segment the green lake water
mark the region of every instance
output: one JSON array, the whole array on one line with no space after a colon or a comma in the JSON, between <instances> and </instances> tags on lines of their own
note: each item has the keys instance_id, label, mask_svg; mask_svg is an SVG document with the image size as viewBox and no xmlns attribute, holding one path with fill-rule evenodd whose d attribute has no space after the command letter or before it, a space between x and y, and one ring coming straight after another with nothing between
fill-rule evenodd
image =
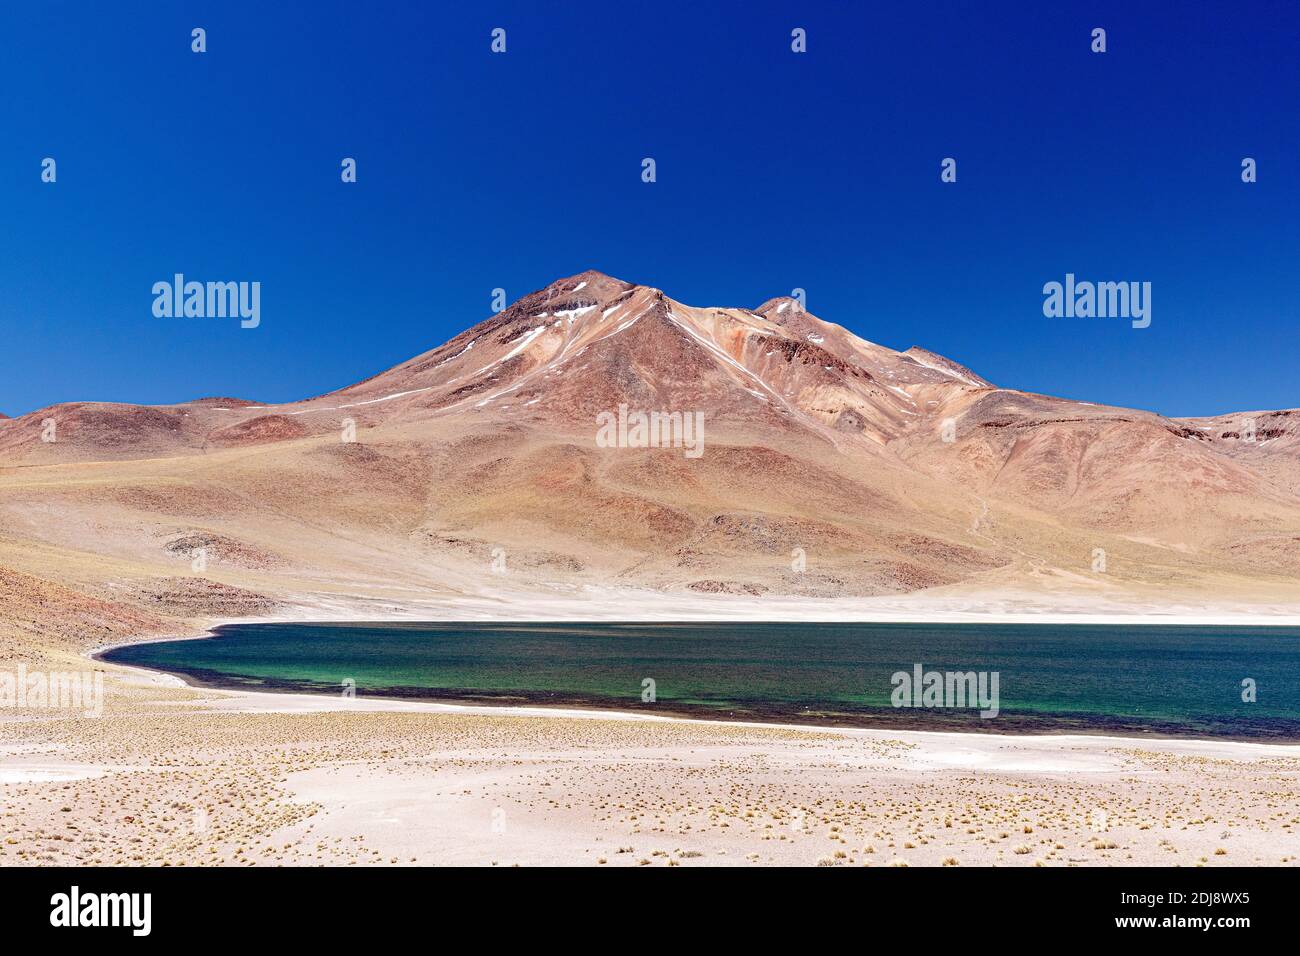
<instances>
[{"instance_id":1,"label":"green lake water","mask_svg":"<svg viewBox=\"0 0 1300 956\"><path fill-rule=\"evenodd\" d=\"M735 719L1005 733L1078 731L1300 741L1300 628L997 624L790 624L786 623L572 624L279 623L223 626L211 638L132 645L104 653L105 660L174 672L206 685L341 694L345 681L355 682L356 694L425 699L597 707ZM999 714L983 720L975 707L892 707L893 673L912 672L917 663L929 670L998 673ZM1257 700L1244 702L1242 680L1255 681ZM655 702L642 701L646 678L654 680Z\"/></svg>"}]
</instances>

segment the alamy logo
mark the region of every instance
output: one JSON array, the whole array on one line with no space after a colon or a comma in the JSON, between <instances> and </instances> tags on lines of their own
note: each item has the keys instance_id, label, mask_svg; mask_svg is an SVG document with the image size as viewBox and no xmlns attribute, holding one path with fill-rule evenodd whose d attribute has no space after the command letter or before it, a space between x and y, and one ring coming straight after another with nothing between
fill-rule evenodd
<instances>
[{"instance_id":1,"label":"alamy logo","mask_svg":"<svg viewBox=\"0 0 1300 956\"><path fill-rule=\"evenodd\" d=\"M154 296L153 315L160 318L181 317L214 318L241 317L241 328L256 328L260 323L260 281L220 282L185 281L183 274L175 274L173 282L161 281L154 283L151 291Z\"/></svg>"},{"instance_id":2,"label":"alamy logo","mask_svg":"<svg viewBox=\"0 0 1300 956\"><path fill-rule=\"evenodd\" d=\"M999 710L1000 672L951 672L925 671L918 662L911 672L899 671L892 674L891 683L894 687L891 697L893 707L958 708L980 707L980 717L986 719L997 717Z\"/></svg>"},{"instance_id":3,"label":"alamy logo","mask_svg":"<svg viewBox=\"0 0 1300 956\"><path fill-rule=\"evenodd\" d=\"M78 886L73 885L68 893L56 893L51 898L50 925L56 927L130 927L136 937L148 936L151 931L151 893L81 893Z\"/></svg>"},{"instance_id":4,"label":"alamy logo","mask_svg":"<svg viewBox=\"0 0 1300 956\"><path fill-rule=\"evenodd\" d=\"M1048 281L1043 287L1043 313L1045 317L1090 318L1129 318L1133 328L1147 328L1151 322L1151 282L1106 282L1076 281L1074 273L1066 273L1065 282Z\"/></svg>"},{"instance_id":5,"label":"alamy logo","mask_svg":"<svg viewBox=\"0 0 1300 956\"><path fill-rule=\"evenodd\" d=\"M704 412L629 411L627 404L619 404L617 415L608 411L599 413L596 418L597 426L596 443L598 447L638 448L655 447L685 448L685 458L700 458L704 451Z\"/></svg>"},{"instance_id":6,"label":"alamy logo","mask_svg":"<svg viewBox=\"0 0 1300 956\"><path fill-rule=\"evenodd\" d=\"M87 718L99 718L103 712L103 673L99 671L57 672L28 671L25 664L19 663L16 671L0 670L0 707L12 709L45 709L82 711Z\"/></svg>"}]
</instances>

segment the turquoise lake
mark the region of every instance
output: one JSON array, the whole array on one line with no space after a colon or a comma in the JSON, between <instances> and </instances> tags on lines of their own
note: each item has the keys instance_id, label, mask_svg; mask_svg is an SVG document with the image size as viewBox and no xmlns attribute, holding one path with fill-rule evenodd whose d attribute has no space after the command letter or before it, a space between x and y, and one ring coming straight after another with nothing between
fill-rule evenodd
<instances>
[{"instance_id":1,"label":"turquoise lake","mask_svg":"<svg viewBox=\"0 0 1300 956\"><path fill-rule=\"evenodd\" d=\"M211 638L132 645L103 653L102 659L185 675L194 683L237 688L341 694L345 681L354 682L357 694L454 701L592 707L732 719L1004 733L1089 732L1300 741L1300 628L998 624L651 623L643 624L434 624L404 623L245 624L222 626ZM892 707L893 673L912 671L918 663L927 671L998 673L999 714L983 720L975 707ZM1243 701L1244 679L1254 681L1256 701ZM642 701L646 678L654 681L655 702Z\"/></svg>"}]
</instances>

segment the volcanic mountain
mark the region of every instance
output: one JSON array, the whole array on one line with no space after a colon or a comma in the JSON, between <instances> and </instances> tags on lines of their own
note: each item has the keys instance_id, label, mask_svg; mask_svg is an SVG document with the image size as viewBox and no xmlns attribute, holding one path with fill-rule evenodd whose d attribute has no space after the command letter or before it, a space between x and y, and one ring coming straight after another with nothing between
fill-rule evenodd
<instances>
[{"instance_id":1,"label":"volcanic mountain","mask_svg":"<svg viewBox=\"0 0 1300 956\"><path fill-rule=\"evenodd\" d=\"M160 407L77 401L0 421L0 566L62 580L98 595L127 593L173 610L213 600L230 613L262 602L383 595L391 599L502 593L587 593L620 586L663 593L834 598L931 593L973 609L1019 601L1046 608L1089 599L1148 606L1223 600L1287 605L1300 599L1300 416L1294 408L1189 420L1050 397L997 386L957 363L916 346L900 352L865 340L781 297L750 308L687 306L652 288L591 271L556 281L428 352L339 391L279 406L219 397ZM620 408L703 415L705 452L696 459L673 447L604 447L597 439L597 416Z\"/></svg>"}]
</instances>

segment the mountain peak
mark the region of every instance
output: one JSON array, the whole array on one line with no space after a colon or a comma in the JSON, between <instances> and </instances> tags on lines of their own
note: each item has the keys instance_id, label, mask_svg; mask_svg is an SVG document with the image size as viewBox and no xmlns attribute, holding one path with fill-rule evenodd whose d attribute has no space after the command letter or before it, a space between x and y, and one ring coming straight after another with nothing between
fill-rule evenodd
<instances>
[{"instance_id":1,"label":"mountain peak","mask_svg":"<svg viewBox=\"0 0 1300 956\"><path fill-rule=\"evenodd\" d=\"M546 286L543 292L550 297L587 293L598 299L616 296L636 287L635 284L614 277L595 269L589 269L574 275L559 279Z\"/></svg>"},{"instance_id":2,"label":"mountain peak","mask_svg":"<svg viewBox=\"0 0 1300 956\"><path fill-rule=\"evenodd\" d=\"M754 310L758 314L767 317L771 317L775 314L785 314L792 311L799 312L805 312L806 310L800 301L790 296L779 296L768 299Z\"/></svg>"}]
</instances>

